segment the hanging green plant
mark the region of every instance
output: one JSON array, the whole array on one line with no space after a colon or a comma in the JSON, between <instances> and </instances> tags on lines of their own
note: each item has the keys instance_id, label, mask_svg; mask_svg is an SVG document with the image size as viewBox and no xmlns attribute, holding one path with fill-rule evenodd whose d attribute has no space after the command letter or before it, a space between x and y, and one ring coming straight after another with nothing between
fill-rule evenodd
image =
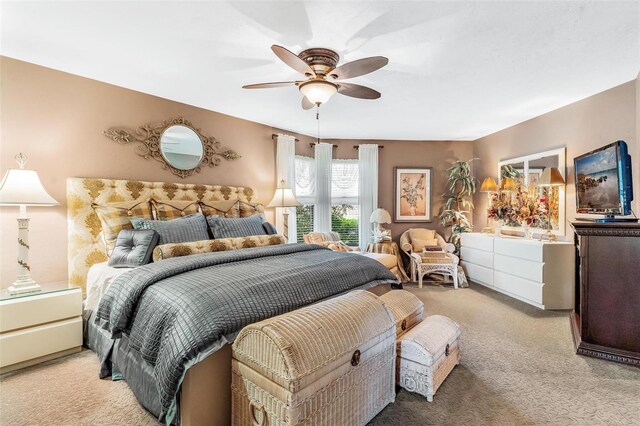
<instances>
[{"instance_id":1,"label":"hanging green plant","mask_svg":"<svg viewBox=\"0 0 640 426\"><path fill-rule=\"evenodd\" d=\"M446 227L451 227L451 232L448 239L449 242L455 245L456 249L455 253L458 254L460 245L460 234L467 232L471 232L472 226L467 215L470 214L474 206L472 200L473 195L476 191L476 179L472 176L470 163L473 159L466 161L454 161L451 166L446 170L447 184L447 193L443 195L444 203L439 216L441 224Z\"/></svg>"}]
</instances>

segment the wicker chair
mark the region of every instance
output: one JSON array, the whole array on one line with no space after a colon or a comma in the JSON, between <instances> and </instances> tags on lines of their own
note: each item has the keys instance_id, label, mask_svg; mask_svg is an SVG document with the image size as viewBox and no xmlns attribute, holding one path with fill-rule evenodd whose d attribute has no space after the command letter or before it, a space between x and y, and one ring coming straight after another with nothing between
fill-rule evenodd
<instances>
[{"instance_id":1,"label":"wicker chair","mask_svg":"<svg viewBox=\"0 0 640 426\"><path fill-rule=\"evenodd\" d=\"M451 276L455 288L458 288L458 271L459 257L452 253L456 250L454 245L445 241L438 233L434 231L434 235L439 246L446 252L447 261L440 263L434 261L428 262L424 262L420 253L414 251L414 247L411 240L410 233L411 230L407 230L400 236L400 248L409 258L411 265L411 277L412 281L416 281L416 274L420 289L422 286L423 276L434 273L438 274Z\"/></svg>"},{"instance_id":2,"label":"wicker chair","mask_svg":"<svg viewBox=\"0 0 640 426\"><path fill-rule=\"evenodd\" d=\"M360 249L348 247L342 240L338 232L313 232L303 235L303 239L306 244L316 244L321 245L335 251L348 252L352 252L374 259L382 264L400 280L402 280L398 266L398 260L396 256L388 254L362 252L358 250Z\"/></svg>"}]
</instances>

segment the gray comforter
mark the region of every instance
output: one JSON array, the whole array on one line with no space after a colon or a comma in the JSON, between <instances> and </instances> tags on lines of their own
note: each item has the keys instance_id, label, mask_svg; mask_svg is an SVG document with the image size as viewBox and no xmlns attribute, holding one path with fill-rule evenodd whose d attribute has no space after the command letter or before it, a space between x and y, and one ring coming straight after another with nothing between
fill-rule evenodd
<instances>
[{"instance_id":1,"label":"gray comforter","mask_svg":"<svg viewBox=\"0 0 640 426\"><path fill-rule=\"evenodd\" d=\"M149 365L156 382L160 405L159 417L168 424L176 420L176 398L187 368L203 355L220 347L224 337L237 332L245 325L278 315L358 287L396 282L395 278L382 264L358 254L334 252L316 245L289 244L285 245L197 255L169 259L138 268L119 277L110 287L101 300L95 316L95 323L116 339L124 334L128 339L128 352ZM111 367L110 350L103 348L100 357L103 362L102 375L108 375ZM127 381L136 379L125 376Z\"/></svg>"}]
</instances>

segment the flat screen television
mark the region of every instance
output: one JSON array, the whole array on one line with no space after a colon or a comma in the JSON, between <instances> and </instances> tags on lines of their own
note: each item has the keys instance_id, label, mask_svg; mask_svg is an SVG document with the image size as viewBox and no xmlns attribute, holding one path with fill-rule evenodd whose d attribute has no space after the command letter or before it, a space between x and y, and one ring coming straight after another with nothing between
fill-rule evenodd
<instances>
[{"instance_id":1,"label":"flat screen television","mask_svg":"<svg viewBox=\"0 0 640 426\"><path fill-rule=\"evenodd\" d=\"M604 215L604 218L594 220L601 221L636 220L638 219L615 218L616 215L631 215L631 202L633 198L631 160L627 145L624 141L618 141L575 158L574 163L576 190L577 214L595 214Z\"/></svg>"}]
</instances>

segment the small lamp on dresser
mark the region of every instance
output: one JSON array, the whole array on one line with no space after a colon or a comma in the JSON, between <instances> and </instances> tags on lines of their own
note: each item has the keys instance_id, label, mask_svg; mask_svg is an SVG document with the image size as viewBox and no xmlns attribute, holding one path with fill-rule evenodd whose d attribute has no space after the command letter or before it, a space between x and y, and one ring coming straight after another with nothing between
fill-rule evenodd
<instances>
[{"instance_id":1,"label":"small lamp on dresser","mask_svg":"<svg viewBox=\"0 0 640 426\"><path fill-rule=\"evenodd\" d=\"M486 192L488 197L488 207L491 208L491 199L492 193L498 192L498 187L496 181L492 177L488 177L483 180L480 190L480 192ZM489 225L489 217L487 217L487 222L485 226L482 231L483 233L492 234L494 229Z\"/></svg>"},{"instance_id":2,"label":"small lamp on dresser","mask_svg":"<svg viewBox=\"0 0 640 426\"><path fill-rule=\"evenodd\" d=\"M46 192L35 170L28 170L24 169L27 159L25 155L21 153L15 157L20 169L8 169L0 185L0 206L19 206L18 227L18 276L16 280L7 290L12 294L35 292L39 291L40 287L30 276L28 230L29 219L26 215L26 206L51 206L58 205L57 201Z\"/></svg>"},{"instance_id":3,"label":"small lamp on dresser","mask_svg":"<svg viewBox=\"0 0 640 426\"><path fill-rule=\"evenodd\" d=\"M551 219L550 198L552 193L551 188L554 187L565 186L565 181L559 169L552 167L546 167L544 170L538 181L538 187L548 187L546 198L548 220L547 221L547 232L546 234L549 241L556 241L557 239L556 235L551 232ZM542 239L542 234L539 238Z\"/></svg>"},{"instance_id":4,"label":"small lamp on dresser","mask_svg":"<svg viewBox=\"0 0 640 426\"><path fill-rule=\"evenodd\" d=\"M283 231L284 237L288 240L289 237L288 232L288 224L289 208L303 206L295 197L291 188L287 188L285 180L281 180L279 185L276 189L274 196L267 206L273 208L283 208Z\"/></svg>"}]
</instances>

